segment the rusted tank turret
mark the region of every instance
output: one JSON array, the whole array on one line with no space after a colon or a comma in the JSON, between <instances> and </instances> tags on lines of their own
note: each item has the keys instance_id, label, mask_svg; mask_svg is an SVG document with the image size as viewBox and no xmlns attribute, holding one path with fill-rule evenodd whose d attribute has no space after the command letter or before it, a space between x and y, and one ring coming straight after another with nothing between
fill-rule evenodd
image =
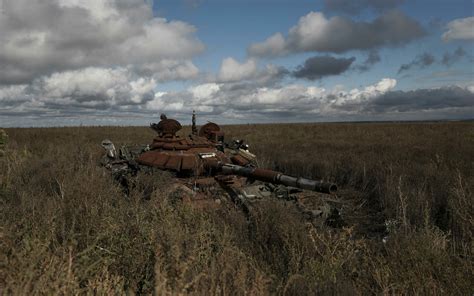
<instances>
[{"instance_id":1,"label":"rusted tank turret","mask_svg":"<svg viewBox=\"0 0 474 296\"><path fill-rule=\"evenodd\" d=\"M241 155L237 154L229 156L222 149L218 149L223 146L223 140L224 134L216 123L208 123L202 127L199 132L199 136L191 135L186 138L180 138L176 133L181 129L181 125L176 120L170 119L163 119L153 128L159 133L150 146L150 151L145 152L139 156L136 160L139 164L163 169L172 170L180 174L180 176L212 176L220 174L229 175L236 175L264 182L282 185L329 194L336 192L337 188L335 184L298 177L294 177L275 171L246 166L251 162Z\"/></svg>"}]
</instances>

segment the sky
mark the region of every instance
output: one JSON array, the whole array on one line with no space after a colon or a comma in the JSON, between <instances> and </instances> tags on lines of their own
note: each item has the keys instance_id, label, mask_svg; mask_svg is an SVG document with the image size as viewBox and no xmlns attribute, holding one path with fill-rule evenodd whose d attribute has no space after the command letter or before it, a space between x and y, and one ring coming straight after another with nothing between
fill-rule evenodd
<instances>
[{"instance_id":1,"label":"sky","mask_svg":"<svg viewBox=\"0 0 474 296\"><path fill-rule=\"evenodd\" d=\"M193 109L198 115L198 124L210 121L227 124L290 122L380 121L425 120L457 120L474 118L474 1L468 0L174 0L0 0L0 127L23 127L89 125L146 125L157 120L162 112L189 125Z\"/></svg>"}]
</instances>

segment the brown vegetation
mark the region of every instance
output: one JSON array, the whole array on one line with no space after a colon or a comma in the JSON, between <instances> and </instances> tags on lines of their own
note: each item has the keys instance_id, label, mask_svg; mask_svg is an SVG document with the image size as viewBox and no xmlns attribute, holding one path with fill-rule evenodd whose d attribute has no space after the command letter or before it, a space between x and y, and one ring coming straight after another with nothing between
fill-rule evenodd
<instances>
[{"instance_id":1,"label":"brown vegetation","mask_svg":"<svg viewBox=\"0 0 474 296\"><path fill-rule=\"evenodd\" d=\"M252 228L239 210L228 212L196 210L175 201L176 197L167 193L171 176L165 173L141 177L140 181L156 188L150 199L143 199L140 185L125 198L120 188L97 163L102 153L99 143L106 137L118 144L149 143L154 131L138 127L8 129L9 143L6 155L1 159L0 212L0 293L25 295L42 294L224 294L282 294L286 295L343 294L442 294L469 295L473 293L474 263L474 206L472 196L474 181L474 125L470 123L411 123L407 124L315 124L226 126L227 137L245 138L259 158L261 166L280 170L291 174L330 180L338 183L347 225L344 229L328 228L318 231L307 225L301 217L270 201L260 208L253 218Z\"/></svg>"}]
</instances>

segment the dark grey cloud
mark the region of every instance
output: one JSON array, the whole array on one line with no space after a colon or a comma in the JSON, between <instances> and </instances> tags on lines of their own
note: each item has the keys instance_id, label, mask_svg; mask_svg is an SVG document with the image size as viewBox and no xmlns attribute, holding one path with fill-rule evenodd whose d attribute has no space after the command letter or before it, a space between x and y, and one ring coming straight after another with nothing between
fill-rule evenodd
<instances>
[{"instance_id":1,"label":"dark grey cloud","mask_svg":"<svg viewBox=\"0 0 474 296\"><path fill-rule=\"evenodd\" d=\"M316 56L307 59L303 65L298 66L296 70L292 72L292 76L299 78L304 78L310 80L315 80L320 79L326 76L337 75L341 74L349 69L350 65L355 61L355 57L347 58L337 58L330 56Z\"/></svg>"},{"instance_id":2,"label":"dark grey cloud","mask_svg":"<svg viewBox=\"0 0 474 296\"><path fill-rule=\"evenodd\" d=\"M451 86L434 89L421 89L410 91L391 91L379 96L370 102L365 108L365 110L378 113L391 112L405 112L437 110L451 108L474 108L474 94L471 90L457 86Z\"/></svg>"},{"instance_id":3,"label":"dark grey cloud","mask_svg":"<svg viewBox=\"0 0 474 296\"><path fill-rule=\"evenodd\" d=\"M376 64L381 61L381 59L379 53L375 50L371 50L368 54L366 60L362 63L358 65L355 66L355 69L361 72L363 72L367 71L372 68L372 66Z\"/></svg>"},{"instance_id":4,"label":"dark grey cloud","mask_svg":"<svg viewBox=\"0 0 474 296\"><path fill-rule=\"evenodd\" d=\"M467 53L465 51L462 47L458 47L454 52L445 52L442 59L442 64L449 67L450 66L455 63L459 61L464 57L465 57Z\"/></svg>"},{"instance_id":5,"label":"dark grey cloud","mask_svg":"<svg viewBox=\"0 0 474 296\"><path fill-rule=\"evenodd\" d=\"M424 68L433 64L436 60L436 58L431 54L425 52L425 53L416 56L414 60L406 64L401 65L398 71L398 73L404 72L409 70L413 68Z\"/></svg>"},{"instance_id":6,"label":"dark grey cloud","mask_svg":"<svg viewBox=\"0 0 474 296\"><path fill-rule=\"evenodd\" d=\"M378 11L383 11L395 8L404 3L406 0L325 0L324 5L327 10L338 12L341 12L349 14L357 14L367 9L372 9Z\"/></svg>"},{"instance_id":7,"label":"dark grey cloud","mask_svg":"<svg viewBox=\"0 0 474 296\"><path fill-rule=\"evenodd\" d=\"M300 18L298 24L290 29L286 38L281 33L277 33L271 36L262 42L253 44L248 48L248 53L253 56L268 57L282 56L300 52L328 52L341 53L353 50L371 50L382 47L391 47L403 45L419 38L425 35L425 30L417 21L397 10L391 10L378 17L371 22L361 21L356 21L346 17L335 16L331 18L326 18L321 12L312 12Z\"/></svg>"},{"instance_id":8,"label":"dark grey cloud","mask_svg":"<svg viewBox=\"0 0 474 296\"><path fill-rule=\"evenodd\" d=\"M435 56L431 54L426 52L421 54L417 56L410 62L406 64L401 65L398 72L400 74L401 72L408 71L415 68L418 69L422 69L430 66L436 63L438 63L447 67L451 66L455 63L459 62L465 58L469 58L468 54L462 47L458 47L457 49L452 52L447 51L443 55L439 60Z\"/></svg>"}]
</instances>

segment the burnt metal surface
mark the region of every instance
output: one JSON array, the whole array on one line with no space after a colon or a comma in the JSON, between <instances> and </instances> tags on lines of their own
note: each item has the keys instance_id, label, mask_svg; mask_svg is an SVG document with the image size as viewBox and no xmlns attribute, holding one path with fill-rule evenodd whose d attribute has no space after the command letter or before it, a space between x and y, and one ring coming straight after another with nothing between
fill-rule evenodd
<instances>
[{"instance_id":1,"label":"burnt metal surface","mask_svg":"<svg viewBox=\"0 0 474 296\"><path fill-rule=\"evenodd\" d=\"M215 123L211 122L208 122L208 123L202 126L199 131L198 135L201 137L203 137L209 139L211 138L212 134L220 131L220 127Z\"/></svg>"},{"instance_id":2,"label":"burnt metal surface","mask_svg":"<svg viewBox=\"0 0 474 296\"><path fill-rule=\"evenodd\" d=\"M167 119L165 115L161 117L165 119L162 119L159 123L155 124L151 124L150 127L154 130L162 137L171 137L175 136L176 132L178 132L182 128L181 124L177 121L173 119Z\"/></svg>"}]
</instances>

